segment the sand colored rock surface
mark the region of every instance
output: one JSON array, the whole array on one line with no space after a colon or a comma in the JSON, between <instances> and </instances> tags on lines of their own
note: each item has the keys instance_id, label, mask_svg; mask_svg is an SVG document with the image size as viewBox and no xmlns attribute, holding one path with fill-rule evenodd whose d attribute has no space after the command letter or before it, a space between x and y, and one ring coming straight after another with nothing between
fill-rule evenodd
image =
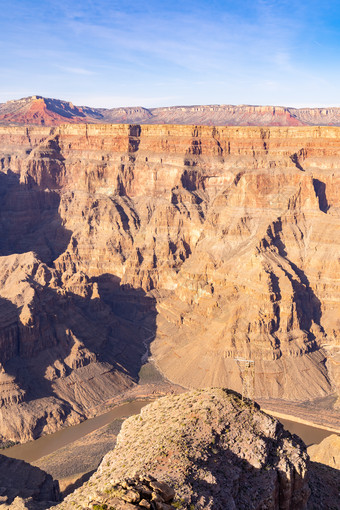
<instances>
[{"instance_id":1,"label":"sand colored rock surface","mask_svg":"<svg viewBox=\"0 0 340 510\"><path fill-rule=\"evenodd\" d=\"M88 416L109 397L137 384L140 365L146 358L147 344L159 369L172 381L188 387L219 385L241 390L242 375L234 359L238 355L256 359L256 397L304 401L336 394L340 387L339 352L339 232L340 228L339 187L340 129L335 127L211 127L207 126L70 124L53 127L0 127L0 254L1 307L0 358L3 368L0 379L4 395L0 414L4 439L28 439Z\"/></svg>"},{"instance_id":2,"label":"sand colored rock surface","mask_svg":"<svg viewBox=\"0 0 340 510\"><path fill-rule=\"evenodd\" d=\"M126 420L118 436L116 448L106 455L96 473L79 489L69 496L56 508L65 510L75 505L88 509L96 502L110 506L109 498L116 495L116 484L121 481L151 476L171 487L176 492L172 505L177 508L190 509L276 509L304 509L310 493L307 482L307 457L303 443L296 436L292 437L277 420L244 403L234 394L220 388L189 392L182 395L162 398L142 409L140 414Z\"/></svg>"},{"instance_id":3,"label":"sand colored rock surface","mask_svg":"<svg viewBox=\"0 0 340 510\"><path fill-rule=\"evenodd\" d=\"M28 253L3 257L0 272L2 285L1 292L2 315L1 346L1 371L0 375L1 403L0 415L2 440L24 441L34 439L43 434L54 432L61 424L72 425L91 415L97 406L134 386L145 347L143 343L143 330L138 326L128 323L113 312L113 306L108 305L98 297L93 296L93 284L88 282L84 274L75 278L78 293L66 290L55 270L49 268L38 260L35 254ZM140 312L143 326L144 314L150 313L149 303L139 303L139 297L135 298L134 314ZM124 297L129 311L129 292Z\"/></svg>"},{"instance_id":4,"label":"sand colored rock surface","mask_svg":"<svg viewBox=\"0 0 340 510\"><path fill-rule=\"evenodd\" d=\"M324 439L321 443L317 445L313 445L308 448L308 453L312 461L324 464L332 468L336 469L340 471L340 435L333 434Z\"/></svg>"}]
</instances>

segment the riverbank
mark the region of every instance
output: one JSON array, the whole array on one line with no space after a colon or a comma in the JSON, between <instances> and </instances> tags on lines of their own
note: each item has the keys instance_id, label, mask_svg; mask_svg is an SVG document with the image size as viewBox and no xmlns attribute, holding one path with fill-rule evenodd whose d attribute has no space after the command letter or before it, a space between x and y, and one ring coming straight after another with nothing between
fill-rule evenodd
<instances>
[{"instance_id":1,"label":"riverbank","mask_svg":"<svg viewBox=\"0 0 340 510\"><path fill-rule=\"evenodd\" d=\"M24 444L14 446L1 452L6 456L24 460L50 474L54 479L59 481L60 487L64 495L73 490L84 482L98 466L103 456L114 447L121 425L125 418L140 412L141 408L156 399L168 394L179 393L186 391L183 387L173 384L162 375L151 360L142 366L139 376L139 384L90 412L90 418L76 425L62 429L52 434ZM326 437L332 433L340 433L340 414L331 407L332 401L328 398L317 410L310 405L303 405L291 402L262 400L258 401L263 411L275 417L281 421L287 430L300 436L308 446L319 443ZM324 423L320 422L320 416L325 417ZM322 416L319 409L323 409ZM339 419L339 428L336 426Z\"/></svg>"},{"instance_id":2,"label":"riverbank","mask_svg":"<svg viewBox=\"0 0 340 510\"><path fill-rule=\"evenodd\" d=\"M315 428L320 430L325 431L326 435L325 437L329 435L327 432L338 434L340 434L340 429L323 425L317 424L306 419L300 418L296 416L263 408L261 407L262 411L273 416L283 423L286 421L299 424L304 425L308 427Z\"/></svg>"},{"instance_id":3,"label":"riverbank","mask_svg":"<svg viewBox=\"0 0 340 510\"><path fill-rule=\"evenodd\" d=\"M5 449L1 453L6 456L32 463L43 457L50 455L62 448L67 446L83 438L89 434L117 420L123 420L134 414L138 414L143 407L155 399L146 399L127 402L117 406L105 413L90 419L86 420L79 424L62 429L52 434L40 437L39 439Z\"/></svg>"},{"instance_id":4,"label":"riverbank","mask_svg":"<svg viewBox=\"0 0 340 510\"><path fill-rule=\"evenodd\" d=\"M336 395L330 395L327 397L308 402L295 402L273 399L258 399L257 401L263 410L279 419L288 420L308 426L318 428L333 433L340 434L340 410Z\"/></svg>"},{"instance_id":5,"label":"riverbank","mask_svg":"<svg viewBox=\"0 0 340 510\"><path fill-rule=\"evenodd\" d=\"M23 460L51 475L53 479L58 481L63 498L85 482L98 467L104 455L115 447L117 435L125 418L140 412L141 408L161 396L158 394L148 398L130 401L116 406L102 414L87 420L77 425L63 429L51 435L42 437L35 441L15 446L3 451L6 456ZM300 436L308 446L319 443L332 432L325 427L320 428L311 423L306 424L306 420L283 413L261 408L266 412L280 419L287 430ZM182 388L177 388L178 392L183 392Z\"/></svg>"},{"instance_id":6,"label":"riverbank","mask_svg":"<svg viewBox=\"0 0 340 510\"><path fill-rule=\"evenodd\" d=\"M125 418L140 412L140 409L160 396L153 395L153 398L146 398L123 403L114 407L107 412L71 427L66 428L48 436L44 436L35 441L11 447L3 452L6 456L24 460L47 472L60 483L61 490L67 492L79 484L97 468L103 456L114 447L121 425ZM262 410L280 419L287 430L300 436L308 446L318 443L333 432L325 427L321 428L294 416L266 409Z\"/></svg>"},{"instance_id":7,"label":"riverbank","mask_svg":"<svg viewBox=\"0 0 340 510\"><path fill-rule=\"evenodd\" d=\"M33 462L32 464L37 467L50 474L54 479L59 481L60 492L65 496L86 481L97 468L103 456L115 447L117 437L124 419L115 419L114 421L90 433L74 442L63 447L56 451Z\"/></svg>"}]
</instances>

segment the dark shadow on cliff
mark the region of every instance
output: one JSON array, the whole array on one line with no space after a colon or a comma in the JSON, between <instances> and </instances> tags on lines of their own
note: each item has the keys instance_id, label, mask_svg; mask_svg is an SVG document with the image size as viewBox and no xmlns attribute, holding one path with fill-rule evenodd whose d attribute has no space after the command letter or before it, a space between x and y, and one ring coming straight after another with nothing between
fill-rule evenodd
<instances>
[{"instance_id":1,"label":"dark shadow on cliff","mask_svg":"<svg viewBox=\"0 0 340 510\"><path fill-rule=\"evenodd\" d=\"M119 362L129 367L129 374L137 381L142 362L146 360L149 350L149 344L154 340L156 333L156 302L155 298L149 295L142 288L136 289L128 285L121 285L120 280L117 276L109 274L104 274L91 280L97 284L101 302L105 304L119 320L119 324L118 329L114 329L114 333L126 339L120 353Z\"/></svg>"},{"instance_id":2,"label":"dark shadow on cliff","mask_svg":"<svg viewBox=\"0 0 340 510\"><path fill-rule=\"evenodd\" d=\"M80 487L89 480L92 475L96 472L96 469L92 469L94 470L88 472L83 475L73 483L72 484L68 486L66 490L62 492L62 497L63 499Z\"/></svg>"},{"instance_id":3,"label":"dark shadow on cliff","mask_svg":"<svg viewBox=\"0 0 340 510\"><path fill-rule=\"evenodd\" d=\"M296 304L296 309L299 322L300 328L308 333L308 338L311 342L310 347L313 350L318 349L317 343L312 342L315 340L315 336L310 330L313 320L320 328L321 332L324 332L321 322L322 310L320 301L314 292L312 288L305 272L289 259L286 247L281 238L282 228L282 222L280 217L273 224L274 236L270 235L270 230L267 232L270 236L273 244L277 249L280 256L287 262L290 267L291 271L287 271L283 266L279 266L289 280L292 286L294 294L294 300ZM272 274L271 279L273 285L273 289L278 298L282 295L279 286L279 280ZM278 321L277 330L279 325Z\"/></svg>"},{"instance_id":4,"label":"dark shadow on cliff","mask_svg":"<svg viewBox=\"0 0 340 510\"><path fill-rule=\"evenodd\" d=\"M327 213L329 206L326 194L326 187L325 183L317 179L313 179L313 184L316 196L317 196L319 203L319 207L322 212Z\"/></svg>"},{"instance_id":5,"label":"dark shadow on cliff","mask_svg":"<svg viewBox=\"0 0 340 510\"><path fill-rule=\"evenodd\" d=\"M19 180L19 175L8 170L7 174L0 172L0 256L31 251L35 252L42 261L50 265L59 255L65 251L71 236L71 232L65 229L59 214L60 194L56 191L44 190L35 185L21 184Z\"/></svg>"},{"instance_id":6,"label":"dark shadow on cliff","mask_svg":"<svg viewBox=\"0 0 340 510\"><path fill-rule=\"evenodd\" d=\"M0 455L0 491L1 501L10 504L16 497L27 498L33 498L25 504L30 510L34 510L38 508L48 508L52 505L60 501L59 484L51 476L40 469L29 464L23 461Z\"/></svg>"},{"instance_id":7,"label":"dark shadow on cliff","mask_svg":"<svg viewBox=\"0 0 340 510\"><path fill-rule=\"evenodd\" d=\"M128 136L129 144L129 152L136 152L139 150L141 131L141 126L138 124L131 124L128 129L129 129L129 138Z\"/></svg>"},{"instance_id":8,"label":"dark shadow on cliff","mask_svg":"<svg viewBox=\"0 0 340 510\"><path fill-rule=\"evenodd\" d=\"M5 173L0 172L0 256L35 252L39 261L32 266L25 266L25 259L18 259L19 265L23 264L23 278L27 283L28 293L33 293L33 297L23 299L25 317L21 316L23 305L17 306L7 299L0 299L0 360L10 381L10 391L1 396L0 412L5 414L10 423L9 405L14 404L23 417L23 427L32 432L34 438L38 438L49 420L62 424L71 416L77 421L87 416L90 410L139 383L138 374L147 356L148 345L155 335L155 300L145 294L143 290L120 285L120 279L111 274L90 279L83 274L76 290L65 291L65 286L61 279L57 282L58 275L45 268L45 283L36 274L40 267L39 260L49 265L66 249L72 233L65 229L59 213L60 195L53 187L63 169L63 161L55 141L45 148L53 155L51 166L44 171L44 147L40 156L40 177L42 184L39 188L34 179L34 167L30 168L30 174L23 173L26 185L19 182L19 176L9 170ZM12 286L8 293L17 301L15 283L8 282ZM23 430L14 439L27 438L27 430ZM139 134L137 127L130 135L138 138ZM3 434L5 441L9 434L5 429ZM20 402L28 403L24 410ZM52 191L48 189L50 182ZM8 279L6 275L4 287Z\"/></svg>"},{"instance_id":9,"label":"dark shadow on cliff","mask_svg":"<svg viewBox=\"0 0 340 510\"><path fill-rule=\"evenodd\" d=\"M200 458L194 460L186 475L185 484L189 484L193 489L194 494L190 500L194 507L208 507L214 510L224 510L228 508L236 508L240 510L247 510L251 508L266 508L270 500L270 508L294 508L294 510L303 510L308 497L308 487L298 476L297 472L292 473L287 465L286 470L279 471L278 466L280 458L280 450L284 452L284 439L292 436L284 430L282 425L278 423L279 437L274 439L264 435L262 439L267 445L263 449L266 453L266 458L259 458L262 464L261 468L254 467L250 462L243 457L243 448L249 450L255 447L251 444L241 446L239 456L220 442L221 435L228 434L228 429L220 435L216 435L214 443ZM293 443L305 447L300 438L293 436ZM256 450L254 449L254 460L256 463ZM289 485L294 493L290 495ZM253 425L256 427L256 420Z\"/></svg>"},{"instance_id":10,"label":"dark shadow on cliff","mask_svg":"<svg viewBox=\"0 0 340 510\"><path fill-rule=\"evenodd\" d=\"M327 466L327 465L311 461L309 471L309 483L311 490L311 495L308 502L307 510L339 510L340 504L340 497L339 493L340 483L340 470Z\"/></svg>"},{"instance_id":11,"label":"dark shadow on cliff","mask_svg":"<svg viewBox=\"0 0 340 510\"><path fill-rule=\"evenodd\" d=\"M10 339L11 344L6 340L7 349L0 350L0 359L6 374L12 378L21 400L30 405L25 412L35 417L29 426L35 438L40 436L48 420L57 414L60 424L64 422L72 411L84 418L88 411L134 386L138 381L138 374L147 356L148 344L154 339L156 328L156 316L155 299L149 296L142 290L120 285L119 279L112 275L104 275L87 281L83 286L83 295L39 285L33 278L27 280L35 293L30 305L31 318L24 325L20 319L20 310L8 300L1 301L0 306L7 306L4 316L9 318L8 307L11 319L7 329L2 325L2 334ZM44 404L39 404L39 400L50 396L51 409L44 409ZM0 410L6 413L6 404Z\"/></svg>"}]
</instances>

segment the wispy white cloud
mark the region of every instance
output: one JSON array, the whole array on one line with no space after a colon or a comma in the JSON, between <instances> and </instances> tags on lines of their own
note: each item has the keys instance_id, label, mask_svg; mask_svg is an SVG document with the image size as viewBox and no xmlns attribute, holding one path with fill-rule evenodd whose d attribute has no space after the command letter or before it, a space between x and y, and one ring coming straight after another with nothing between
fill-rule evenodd
<instances>
[{"instance_id":1,"label":"wispy white cloud","mask_svg":"<svg viewBox=\"0 0 340 510\"><path fill-rule=\"evenodd\" d=\"M122 58L127 62L134 63L141 67L153 67L160 64L170 64L186 70L195 72L210 71L225 73L229 71L236 71L245 66L253 67L267 61L275 62L275 58L278 51L282 54L289 52L284 42L286 30L279 27L273 33L262 24L256 24L226 15L223 20L209 21L198 15L191 16L176 15L165 20L145 17L137 20L133 17L126 15L113 27L102 26L98 24L80 21L69 21L69 27L77 37L90 36L96 43L98 50L102 49L104 53L114 59Z\"/></svg>"},{"instance_id":2,"label":"wispy white cloud","mask_svg":"<svg viewBox=\"0 0 340 510\"><path fill-rule=\"evenodd\" d=\"M188 0L184 3L177 0L167 3L154 0L136 2L132 0L47 0L43 3L32 0L12 0L11 4L7 3L0 20L1 47L0 62L2 68L13 70L5 75L11 81L13 90L20 79L35 93L71 99L75 103L116 106L123 104L143 104L150 106L179 103L286 103L323 100L328 95L330 101L338 96L336 89L340 71L334 48L332 55L333 61L327 64L328 46L309 25L310 16L318 17L318 28L322 27L323 7L315 0L304 2L296 0L241 0L237 3L230 0ZM306 4L313 5L313 14L308 10ZM318 62L314 52L319 51Z\"/></svg>"},{"instance_id":3,"label":"wispy white cloud","mask_svg":"<svg viewBox=\"0 0 340 510\"><path fill-rule=\"evenodd\" d=\"M56 65L57 68L65 72L78 75L85 75L90 76L96 74L95 72L84 68L74 67L70 67L58 65Z\"/></svg>"}]
</instances>

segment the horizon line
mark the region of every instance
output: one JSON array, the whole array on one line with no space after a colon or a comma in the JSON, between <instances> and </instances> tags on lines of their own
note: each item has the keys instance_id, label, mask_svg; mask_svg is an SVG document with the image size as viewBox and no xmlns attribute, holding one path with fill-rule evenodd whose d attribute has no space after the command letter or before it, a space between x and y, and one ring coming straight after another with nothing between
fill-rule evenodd
<instances>
[{"instance_id":1,"label":"horizon line","mask_svg":"<svg viewBox=\"0 0 340 510\"><path fill-rule=\"evenodd\" d=\"M142 104L129 104L111 107L103 106L95 107L97 106L89 106L89 104L75 104L73 100L62 99L35 94L13 99L9 99L4 102L0 102L1 105L8 103L32 99L40 99L58 101L71 104L77 107L85 107L95 109L105 109L107 110L125 108L142 108L148 110L179 108L211 107L246 107L263 108L267 107L299 110L308 109L331 109L340 108L340 106L332 105L304 106L289 106L281 104L267 104L245 103L234 104L232 103L207 103L185 104L176 104L168 106L162 106L162 105L154 107L143 106Z\"/></svg>"}]
</instances>

